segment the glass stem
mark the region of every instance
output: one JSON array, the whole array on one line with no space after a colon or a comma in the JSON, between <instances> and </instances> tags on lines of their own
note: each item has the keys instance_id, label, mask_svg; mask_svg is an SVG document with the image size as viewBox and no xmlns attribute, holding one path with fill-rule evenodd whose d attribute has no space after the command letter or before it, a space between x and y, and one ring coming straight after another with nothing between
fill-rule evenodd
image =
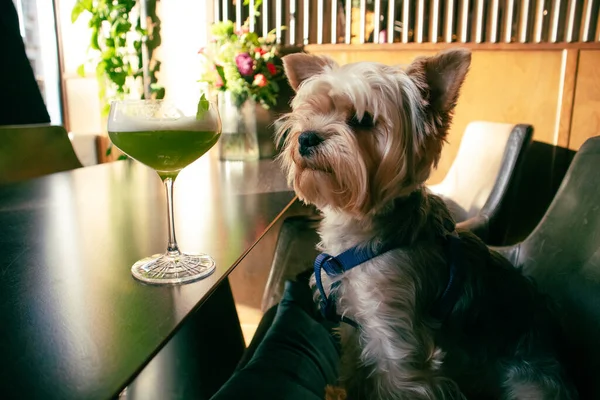
<instances>
[{"instance_id":1,"label":"glass stem","mask_svg":"<svg viewBox=\"0 0 600 400\"><path fill-rule=\"evenodd\" d=\"M166 191L167 201L168 225L168 244L167 251L170 256L176 256L181 255L176 241L174 221L173 202L173 189L174 181L172 177L167 177L164 181Z\"/></svg>"}]
</instances>

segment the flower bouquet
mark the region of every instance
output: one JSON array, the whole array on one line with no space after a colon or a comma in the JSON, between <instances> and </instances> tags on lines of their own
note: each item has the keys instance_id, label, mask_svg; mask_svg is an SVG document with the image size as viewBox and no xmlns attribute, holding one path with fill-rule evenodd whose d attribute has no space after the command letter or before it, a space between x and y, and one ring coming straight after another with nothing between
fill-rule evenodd
<instances>
[{"instance_id":1,"label":"flower bouquet","mask_svg":"<svg viewBox=\"0 0 600 400\"><path fill-rule=\"evenodd\" d=\"M237 31L232 21L217 22L211 26L212 41L199 51L205 61L201 81L207 82L218 95L219 110L223 121L223 134L221 140L221 158L246 160L259 158L259 136L268 132L274 118L270 110L278 104L280 85L286 83L281 59L279 55L274 32L270 32L263 38L254 32L250 32L248 19ZM275 153L270 133L266 145L271 147L270 153ZM263 156L270 156L273 154L263 154Z\"/></svg>"}]
</instances>

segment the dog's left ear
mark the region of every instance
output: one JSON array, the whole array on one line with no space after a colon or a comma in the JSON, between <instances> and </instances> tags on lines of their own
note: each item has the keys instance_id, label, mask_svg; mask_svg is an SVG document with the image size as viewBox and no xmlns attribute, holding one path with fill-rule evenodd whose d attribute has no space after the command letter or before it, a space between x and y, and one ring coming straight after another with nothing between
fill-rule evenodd
<instances>
[{"instance_id":1,"label":"dog's left ear","mask_svg":"<svg viewBox=\"0 0 600 400\"><path fill-rule=\"evenodd\" d=\"M337 63L327 56L323 56L311 55L303 53L295 53L283 57L282 59L286 75L292 88L297 91L302 82L306 79L322 73L327 69L332 69L337 67Z\"/></svg>"},{"instance_id":2,"label":"dog's left ear","mask_svg":"<svg viewBox=\"0 0 600 400\"><path fill-rule=\"evenodd\" d=\"M429 114L430 112L436 121L441 119L443 125L449 124L450 115L456 104L458 97L460 88L467 74L471 61L471 52L466 49L452 49L440 53L431 57L424 57L418 58L407 68L406 72L417 85L421 91L427 104L426 108Z\"/></svg>"}]
</instances>

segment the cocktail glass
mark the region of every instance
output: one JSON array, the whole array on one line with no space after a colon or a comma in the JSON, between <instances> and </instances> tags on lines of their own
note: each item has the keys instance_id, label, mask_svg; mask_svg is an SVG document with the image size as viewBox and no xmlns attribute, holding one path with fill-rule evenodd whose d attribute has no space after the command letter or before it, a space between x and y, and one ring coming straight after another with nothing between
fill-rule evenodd
<instances>
[{"instance_id":1,"label":"cocktail glass","mask_svg":"<svg viewBox=\"0 0 600 400\"><path fill-rule=\"evenodd\" d=\"M109 137L115 146L130 157L154 169L163 181L166 190L168 213L168 240L167 249L164 254L151 256L138 261L132 266L131 271L134 277L143 282L153 284L181 284L201 279L211 274L215 268L215 261L208 254L188 254L181 252L176 242L173 208L173 184L180 171L203 155L217 143L221 133L221 123L216 106L202 97L197 110L185 113L166 100L132 100L116 101L111 104L108 125Z\"/></svg>"}]
</instances>

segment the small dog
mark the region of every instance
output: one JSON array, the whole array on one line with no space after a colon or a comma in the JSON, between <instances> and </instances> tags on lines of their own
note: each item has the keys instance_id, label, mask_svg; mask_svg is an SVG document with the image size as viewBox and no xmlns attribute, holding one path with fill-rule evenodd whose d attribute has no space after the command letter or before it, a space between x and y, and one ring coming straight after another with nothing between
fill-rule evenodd
<instances>
[{"instance_id":1,"label":"small dog","mask_svg":"<svg viewBox=\"0 0 600 400\"><path fill-rule=\"evenodd\" d=\"M339 66L330 58L301 54L287 55L283 60L288 80L296 92L291 111L279 121L278 134L283 146L280 159L299 198L317 207L324 216L319 229L322 254L312 281L326 312L348 323L340 323L342 350L340 385L349 399L573 399L577 397L559 361L560 329L546 297L537 292L533 283L469 232L455 232L455 224L444 202L423 186L440 157L460 89L471 63L469 50L449 50L432 57L418 58L405 69L367 62Z\"/></svg>"}]
</instances>

